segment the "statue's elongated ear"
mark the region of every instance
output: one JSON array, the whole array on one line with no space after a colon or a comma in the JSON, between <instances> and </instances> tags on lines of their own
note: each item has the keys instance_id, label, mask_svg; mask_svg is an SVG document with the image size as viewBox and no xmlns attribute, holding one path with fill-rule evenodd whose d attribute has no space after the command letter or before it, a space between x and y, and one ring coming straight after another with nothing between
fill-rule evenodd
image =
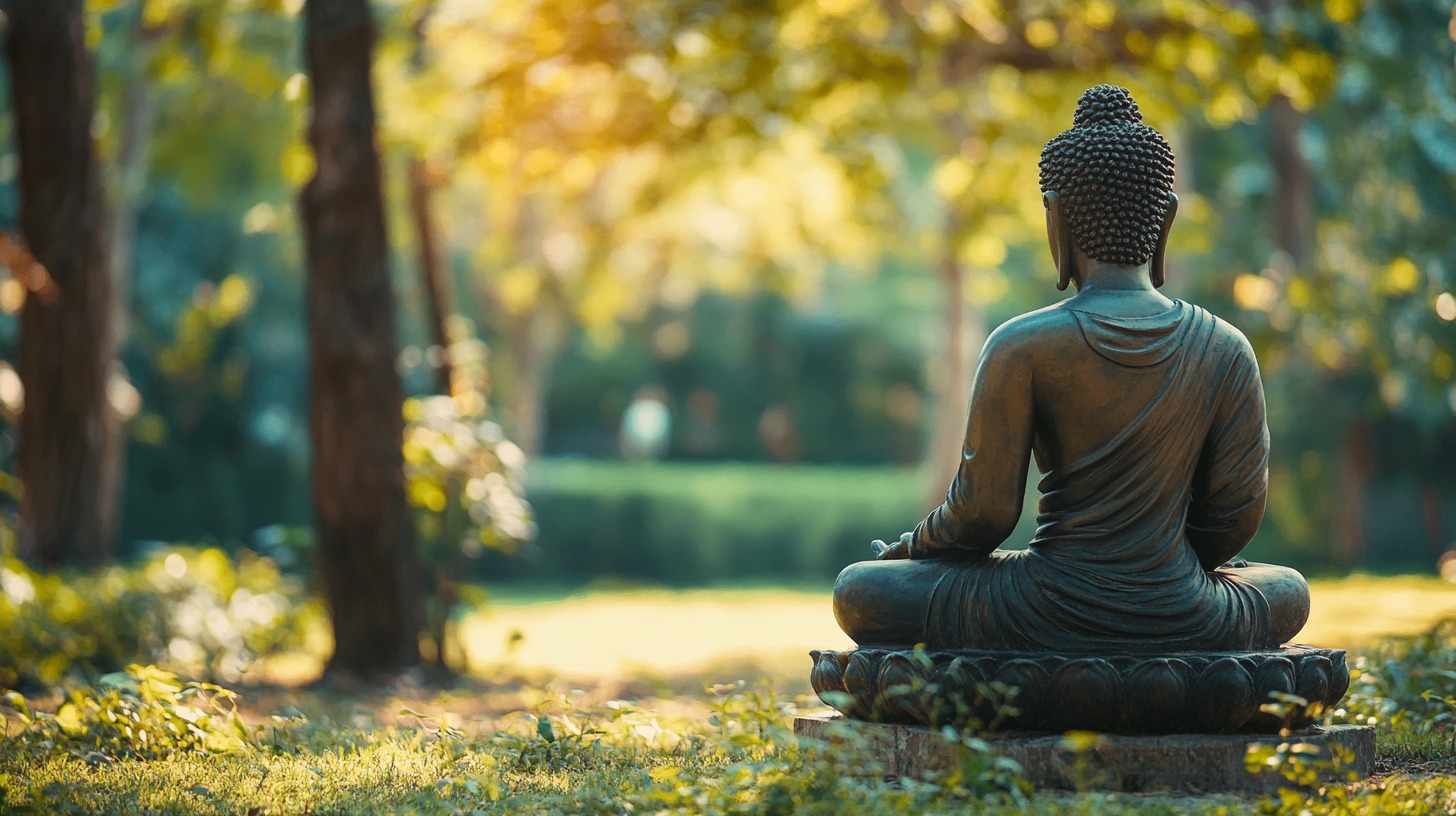
<instances>
[{"instance_id":1,"label":"statue's elongated ear","mask_svg":"<svg viewBox=\"0 0 1456 816\"><path fill-rule=\"evenodd\" d=\"M1058 194L1054 191L1046 191L1044 195L1044 202L1048 212L1048 220L1049 240L1052 245L1058 273L1057 287L1058 291L1064 291L1076 276L1074 243L1065 219L1063 210Z\"/></svg>"},{"instance_id":2,"label":"statue's elongated ear","mask_svg":"<svg viewBox=\"0 0 1456 816\"><path fill-rule=\"evenodd\" d=\"M1168 205L1150 266L1149 272L1150 280L1155 287L1160 287L1165 283L1166 275L1165 263L1167 246L1170 230L1178 208L1178 199L1175 193L1170 192L1168 196Z\"/></svg>"}]
</instances>

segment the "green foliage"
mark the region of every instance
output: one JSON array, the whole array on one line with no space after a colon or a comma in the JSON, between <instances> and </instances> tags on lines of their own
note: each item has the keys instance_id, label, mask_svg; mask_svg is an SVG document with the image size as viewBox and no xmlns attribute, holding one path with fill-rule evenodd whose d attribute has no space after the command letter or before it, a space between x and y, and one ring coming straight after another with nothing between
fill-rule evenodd
<instances>
[{"instance_id":1,"label":"green foliage","mask_svg":"<svg viewBox=\"0 0 1456 816\"><path fill-rule=\"evenodd\" d=\"M16 741L37 753L70 755L92 764L121 759L161 760L186 754L239 749L249 737L237 716L234 692L212 684L180 681L175 675L152 666L131 665L124 672L104 675L96 687L73 690L54 715L32 711L23 697L12 691L4 697L22 726Z\"/></svg>"},{"instance_id":2,"label":"green foliage","mask_svg":"<svg viewBox=\"0 0 1456 816\"><path fill-rule=\"evenodd\" d=\"M1362 387L1357 399L1374 401L1355 411L1393 414L1425 429L1456 414L1456 394L1451 388L1456 340L1456 302L1449 300L1456 283L1448 233L1439 227L1440 216L1456 207L1456 110L1450 4L1436 0L1405 0L1393 3L1351 4L1352 25L1326 30L1335 57L1331 105L1314 110L1299 125L1305 145L1299 160L1308 163L1314 187L1309 204L1316 221L1309 260L1283 258L1263 265L1269 254L1249 259L1264 268L1234 282L1234 295L1273 364L1310 368L1324 377ZM1241 215L1229 211L1229 229L1240 230L1281 202L1268 201ZM1432 451L1424 470L1440 469L1447 457Z\"/></svg>"},{"instance_id":3,"label":"green foliage","mask_svg":"<svg viewBox=\"0 0 1456 816\"><path fill-rule=\"evenodd\" d=\"M1328 551L1345 529L1358 523L1362 496L1374 512L1390 495L1429 493L1426 520L1450 485L1450 461L1456 450L1456 355L1456 277L1446 216L1455 208L1456 104L1450 3L1439 0L1401 0L1381 3L1289 4L1280 24L1321 42L1332 61L1327 101L1277 122L1278 110L1221 133L1197 132L1184 152L1196 151L1192 182L1207 206L1202 251L1188 258L1198 296L1247 332L1259 355L1270 400L1270 420L1276 455L1271 474L1270 516L1284 537L1307 551ZM1438 520L1420 524L1410 502L1400 514L1412 520L1401 534L1391 533L1393 518L1364 520L1369 553L1387 551L1402 538L1426 544L1409 562L1429 564L1446 545ZM1346 566L1361 561L1362 552L1341 553Z\"/></svg>"},{"instance_id":4,"label":"green foliage","mask_svg":"<svg viewBox=\"0 0 1456 816\"><path fill-rule=\"evenodd\" d=\"M1252 773L1275 773L1290 783L1264 804L1263 811L1291 815L1310 812L1311 805L1322 805L1325 812L1354 814L1365 812L1352 802L1352 795L1347 785L1361 781L1354 773L1343 769L1354 759L1348 748L1336 747L1334 755L1327 755L1316 745L1293 740L1272 745L1250 745L1245 757L1245 768ZM1322 780L1343 780L1346 784L1332 783L1320 784Z\"/></svg>"},{"instance_id":5,"label":"green foliage","mask_svg":"<svg viewBox=\"0 0 1456 816\"><path fill-rule=\"evenodd\" d=\"M298 579L283 575L272 561L242 550L234 560L219 550L176 547L159 550L132 567L110 567L94 573L47 574L33 571L8 555L0 561L0 688L53 685L69 675L88 677L114 672L136 661L159 662L209 677L234 679L260 655L302 647L307 630L323 618L319 602L306 598Z\"/></svg>"},{"instance_id":6,"label":"green foliage","mask_svg":"<svg viewBox=\"0 0 1456 816\"><path fill-rule=\"evenodd\" d=\"M678 311L704 290L783 292L826 326L787 337L770 361L741 323L722 327L732 355L695 354L615 369L623 377L665 374L686 382L676 401L703 387L721 399L733 458L763 458L753 431L769 402L795 403L805 461L843 461L838 424L852 425L853 461L899 462L916 453L925 412L881 410L900 385L923 398L921 366L942 294L931 266L952 260L965 268L965 294L994 320L1046 300L1034 158L1045 139L1067 125L1076 89L1104 79L1132 86L1150 122L1167 130L1191 163L1172 257L1207 283L1194 286L1253 334L1269 375L1277 449L1271 517L1317 559L1328 544L1340 432L1354 418L1395 418L1389 473L1441 477L1451 446L1452 280L1441 214L1452 209L1449 5L1435 0L1295 2L1271 8L1216 2L920 2L893 13L877 2L800 0L716 7L680 0L465 3L375 2L380 24L376 77L387 170L405 150L424 160L436 189L443 254L480 299L478 316L503 358L552 356L552 348L527 349L520 323L537 310L558 311L597 340L655 332L654 303ZM123 361L142 398L127 454L126 540L213 540L236 547L266 525L308 522L300 255L293 198L313 161L302 140L308 87L299 65L300 0L91 0L89 22L101 96L96 128L112 198L138 211ZM1296 141L1316 174L1317 258L1297 274L1271 260L1267 101L1278 94L1307 119ZM552 452L603 454L576 432L612 429L632 388L589 369L598 355L574 349L548 392ZM858 288L874 269L877 325L848 329L820 303ZM242 282L257 301L245 315L199 332L197 312ZM0 143L0 228L13 229L15 154ZM860 361L909 334L920 347L880 368ZM405 341L420 335L412 287L401 286ZM16 320L0 315L0 345L13 352ZM781 386L779 371L799 367L804 389ZM393 246L405 246L405 218L394 218ZM389 185L390 206L403 213L403 187Z\"/></svg>"},{"instance_id":7,"label":"green foliage","mask_svg":"<svg viewBox=\"0 0 1456 816\"><path fill-rule=\"evenodd\" d=\"M1403 740L1415 738L1429 750L1432 746L1456 754L1456 619L1446 619L1426 633L1409 637L1387 639L1355 658L1352 664L1351 689L1341 710L1334 712L1337 720L1383 726Z\"/></svg>"},{"instance_id":8,"label":"green foliage","mask_svg":"<svg viewBox=\"0 0 1456 816\"><path fill-rule=\"evenodd\" d=\"M296 14L303 4L288 0L87 0L90 31L102 82L96 131L103 154L117 162L129 128L141 128L144 177L152 174L181 189L200 210L232 207L239 192L266 190L264 199L280 206L312 165L303 143L303 84L291 79L297 70L300 26ZM139 189L112 189L112 196L136 196ZM119 178L122 186L137 182Z\"/></svg>"},{"instance_id":9,"label":"green foliage","mask_svg":"<svg viewBox=\"0 0 1456 816\"><path fill-rule=\"evenodd\" d=\"M828 259L864 267L887 244L920 254L918 237L890 201L902 176L901 145L929 146L939 161L935 203L965 216L932 253L963 253L998 267L1008 227L1025 239L1041 220L1034 186L1022 186L1054 118L1074 100L1052 101L1070 85L1130 74L1164 105L1200 106L1212 122L1225 125L1248 115L1277 88L1294 94L1306 108L1329 86L1330 60L1302 30L1215 3L1102 2L1027 8L993 2L927 2L898 14L870 2L815 3L804 0L706 10L699 3L668 0L623 9L602 0L580 0L565 4L528 2L444 9L426 20L424 42L385 50L386 77L410 69L390 118L394 131L452 169L492 225L474 254L505 273L489 279L512 314L552 298L590 327L642 309L649 299L623 297L629 288L741 286L772 271L793 270L783 289L807 293ZM539 220L552 225L543 253L525 225Z\"/></svg>"}]
</instances>

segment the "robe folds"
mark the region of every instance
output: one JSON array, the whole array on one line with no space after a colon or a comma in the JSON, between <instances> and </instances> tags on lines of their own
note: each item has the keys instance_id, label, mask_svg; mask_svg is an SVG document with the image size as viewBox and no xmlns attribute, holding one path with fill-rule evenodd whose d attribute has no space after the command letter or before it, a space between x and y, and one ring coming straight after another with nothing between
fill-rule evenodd
<instances>
[{"instance_id":1,"label":"robe folds","mask_svg":"<svg viewBox=\"0 0 1456 816\"><path fill-rule=\"evenodd\" d=\"M1270 637L1270 608L1261 592L1232 569L1217 568L1246 544L1261 518L1267 489L1268 437L1258 363L1242 334L1198 306L1176 300L1168 311L1148 317L1114 318L1083 311L1070 300L1049 309L1062 328L1062 357L1081 367L1070 384L1115 395L1101 405L1091 442L1074 449L1051 443L1039 429L1032 444L1041 473L1037 532L1024 551L995 551L1001 541L985 540L982 502L1006 476L992 471L1025 473L1026 453L1002 445L995 428L1023 411L1043 418L1048 407L1036 403L1034 388L1023 398L996 394L997 382L984 383L973 399L965 456L946 501L915 529L910 547L934 554L946 566L933 587L926 629L927 647L1074 652L1138 652L1260 649Z\"/></svg>"}]
</instances>

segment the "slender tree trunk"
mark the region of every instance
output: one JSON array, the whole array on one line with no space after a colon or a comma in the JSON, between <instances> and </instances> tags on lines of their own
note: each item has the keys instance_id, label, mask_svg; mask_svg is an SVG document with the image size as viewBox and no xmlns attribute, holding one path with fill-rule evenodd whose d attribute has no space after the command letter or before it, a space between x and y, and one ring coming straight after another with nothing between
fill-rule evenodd
<instances>
[{"instance_id":1,"label":"slender tree trunk","mask_svg":"<svg viewBox=\"0 0 1456 816\"><path fill-rule=\"evenodd\" d=\"M1434 563L1446 550L1441 499L1440 493L1434 484L1426 484L1421 487L1420 493L1423 519L1427 537L1428 554Z\"/></svg>"},{"instance_id":2,"label":"slender tree trunk","mask_svg":"<svg viewBox=\"0 0 1456 816\"><path fill-rule=\"evenodd\" d=\"M1309 260L1314 231L1313 176L1303 153L1300 135L1303 119L1286 97L1279 96L1270 103L1268 110L1267 150L1274 174L1272 226L1275 246L1286 254L1295 268L1302 268Z\"/></svg>"},{"instance_id":3,"label":"slender tree trunk","mask_svg":"<svg viewBox=\"0 0 1456 816\"><path fill-rule=\"evenodd\" d=\"M549 307L540 305L515 319L512 341L512 358L514 362L514 388L512 392L512 401L515 424L513 439L529 459L535 457L541 451L547 418L546 401L548 380L558 341L556 327Z\"/></svg>"},{"instance_id":4,"label":"slender tree trunk","mask_svg":"<svg viewBox=\"0 0 1456 816\"><path fill-rule=\"evenodd\" d=\"M452 294L449 280L439 258L437 238L431 206L432 189L425 165L417 155L409 159L408 176L412 217L415 225L419 254L419 264L427 302L427 321L431 344L439 349L438 364L434 368L436 390L442 394L453 394L453 370L450 354L450 340L447 329L447 320L452 310Z\"/></svg>"},{"instance_id":5,"label":"slender tree trunk","mask_svg":"<svg viewBox=\"0 0 1456 816\"><path fill-rule=\"evenodd\" d=\"M108 184L111 217L107 255L115 294L115 333L119 347L125 342L129 326L129 305L133 267L132 261L140 206L148 175L150 141L155 127L157 100L148 72L162 30L144 25L139 14L133 39L132 62L123 92L122 119L117 153Z\"/></svg>"},{"instance_id":6,"label":"slender tree trunk","mask_svg":"<svg viewBox=\"0 0 1456 816\"><path fill-rule=\"evenodd\" d=\"M1373 429L1367 420L1357 420L1347 431L1339 469L1336 495L1338 504L1335 519L1334 551L1337 559L1343 566L1354 567L1363 563L1366 549L1364 493L1374 463Z\"/></svg>"},{"instance_id":7,"label":"slender tree trunk","mask_svg":"<svg viewBox=\"0 0 1456 816\"><path fill-rule=\"evenodd\" d=\"M333 624L336 647L328 668L369 675L418 665L422 602L411 512L405 497L402 455L402 387L396 365L397 343L370 78L374 25L367 0L308 0L305 9L305 61L312 83L313 120L308 133L318 168L300 198L308 263L307 300L310 341L310 425L313 447L312 479L320 564Z\"/></svg>"},{"instance_id":8,"label":"slender tree trunk","mask_svg":"<svg viewBox=\"0 0 1456 816\"><path fill-rule=\"evenodd\" d=\"M124 348L130 328L131 295L134 268L133 257L140 209L149 171L150 144L156 121L157 99L149 71L162 30L145 25L139 10L132 46L132 62L123 93L122 119L117 153L106 182L110 223L107 231L108 243L106 253L113 290L113 334L116 349ZM117 496L125 496L126 478L126 447L124 437L118 440L115 463ZM123 382L128 378L125 369L119 363L113 376ZM119 422L124 423L132 417L128 414L119 417Z\"/></svg>"},{"instance_id":9,"label":"slender tree trunk","mask_svg":"<svg viewBox=\"0 0 1456 816\"><path fill-rule=\"evenodd\" d=\"M1287 256L1288 260L1297 270L1309 260L1314 230L1313 175L1303 154L1301 140L1302 117L1285 95L1275 95L1266 109L1267 127L1265 135L1266 154L1274 174L1271 220L1272 237L1276 248ZM1252 0L1251 5L1270 21L1288 4L1286 0Z\"/></svg>"},{"instance_id":10,"label":"slender tree trunk","mask_svg":"<svg viewBox=\"0 0 1456 816\"><path fill-rule=\"evenodd\" d=\"M939 272L943 288L944 310L944 344L942 357L932 363L939 376L932 432L925 457L926 507L933 507L944 500L946 491L958 468L964 441L973 370L973 361L985 339L984 320L965 298L964 270L956 253L956 237L959 232L959 221L952 214L948 221Z\"/></svg>"},{"instance_id":11,"label":"slender tree trunk","mask_svg":"<svg viewBox=\"0 0 1456 816\"><path fill-rule=\"evenodd\" d=\"M21 504L21 553L45 566L103 561L113 552L116 534L120 441L119 422L109 403L107 388L115 360L113 289L107 263L105 206L90 128L96 99L94 72L85 44L83 0L15 0L7 5L7 43L19 159L20 227L22 238L38 265L23 276L32 287L21 312L18 371L26 397L19 425L18 470L25 489Z\"/></svg>"},{"instance_id":12,"label":"slender tree trunk","mask_svg":"<svg viewBox=\"0 0 1456 816\"><path fill-rule=\"evenodd\" d=\"M432 210L433 185L428 168L421 156L413 154L409 159L407 171L411 213L415 228L421 276L425 289L427 308L427 323L432 345L439 353L426 355L433 367L436 392L450 396L455 392L453 365L450 355L451 342L446 322L453 309L453 298L448 274L440 262L437 237ZM411 69L417 73L424 66L425 28L432 6L421 6L412 26L414 49L411 59ZM443 645L441 651L443 664Z\"/></svg>"}]
</instances>

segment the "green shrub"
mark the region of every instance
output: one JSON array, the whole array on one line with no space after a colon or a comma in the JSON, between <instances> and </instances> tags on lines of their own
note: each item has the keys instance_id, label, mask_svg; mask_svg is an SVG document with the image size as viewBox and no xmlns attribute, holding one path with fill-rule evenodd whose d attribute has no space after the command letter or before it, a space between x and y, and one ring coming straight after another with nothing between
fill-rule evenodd
<instances>
[{"instance_id":1,"label":"green shrub","mask_svg":"<svg viewBox=\"0 0 1456 816\"><path fill-rule=\"evenodd\" d=\"M870 540L897 536L922 518L923 481L915 471L892 468L783 467L759 465L553 461L533 464L528 492L539 526L535 563L493 565L492 573L545 579L583 580L608 575L626 579L681 584L760 579L830 581L847 563L871 557Z\"/></svg>"},{"instance_id":2,"label":"green shrub","mask_svg":"<svg viewBox=\"0 0 1456 816\"><path fill-rule=\"evenodd\" d=\"M283 574L273 561L242 550L233 560L219 549L172 547L158 550L131 567L112 566L95 572L50 574L33 571L14 558L0 555L0 688L53 685L70 673L92 678L117 671L132 663L159 663L211 678L234 679L258 656L301 647L312 622L324 619L321 604L307 597L299 579Z\"/></svg>"},{"instance_id":3,"label":"green shrub","mask_svg":"<svg viewBox=\"0 0 1456 816\"><path fill-rule=\"evenodd\" d=\"M181 754L235 749L247 743L249 734L236 715L233 692L211 684L181 681L175 675L152 666L129 666L125 672L104 675L96 687L73 690L54 715L31 711L24 698L12 691L4 697L24 727L15 739L39 753L64 752L90 762L130 759L154 760L171 758Z\"/></svg>"},{"instance_id":4,"label":"green shrub","mask_svg":"<svg viewBox=\"0 0 1456 816\"><path fill-rule=\"evenodd\" d=\"M514 553L535 534L530 508L521 498L520 475L526 458L520 448L505 438L502 427L488 417L487 400L486 349L465 322L456 321L450 329L456 337L449 349L453 370L452 394L409 398L403 406L405 429L403 455L408 499L414 509L419 542L426 561L452 569L462 556L476 556L485 548Z\"/></svg>"}]
</instances>

